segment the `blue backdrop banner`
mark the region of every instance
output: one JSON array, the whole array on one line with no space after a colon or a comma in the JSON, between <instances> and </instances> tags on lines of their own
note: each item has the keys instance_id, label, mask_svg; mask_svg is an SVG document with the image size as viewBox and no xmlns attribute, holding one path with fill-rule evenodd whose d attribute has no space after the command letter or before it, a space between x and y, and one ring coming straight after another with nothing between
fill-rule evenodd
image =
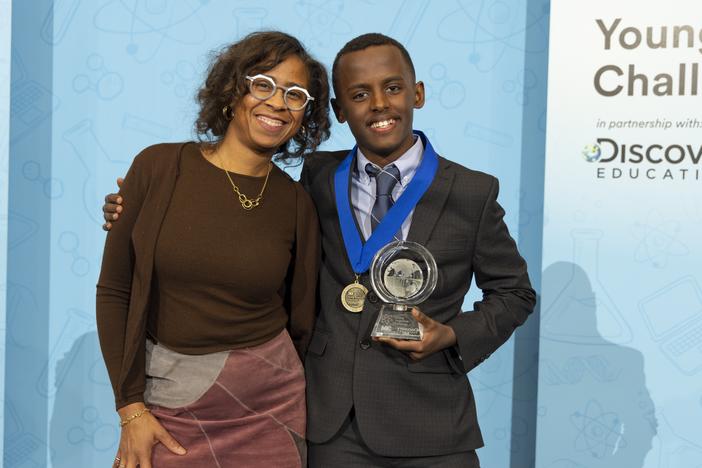
<instances>
[{"instance_id":1,"label":"blue backdrop banner","mask_svg":"<svg viewBox=\"0 0 702 468\"><path fill-rule=\"evenodd\" d=\"M104 241L101 210L104 195L116 190L115 179L124 175L133 158L142 148L158 142L194 139L193 125L197 110L194 98L210 59L210 53L258 29L279 29L299 37L318 59L330 66L337 51L350 39L365 32L383 32L401 41L408 49L427 92L426 106L415 113L414 126L426 133L439 155L500 178L500 202L507 210L506 222L529 262L534 285L539 285L541 253L543 153L549 6L544 0L451 0L443 1L397 0L256 0L54 0L16 1L0 0L0 34L7 36L12 18L11 111L0 93L0 241L4 222L8 224L7 249L0 245L0 260L7 254L7 275L0 261L0 290L6 290L5 344L0 353L4 353L5 467L81 467L110 466L117 448L119 433L111 389L98 346L95 322L95 289ZM479 453L484 466L531 466L534 458L537 346L536 334L527 327L470 374L486 445ZM335 124L324 149L350 149L354 143L347 126ZM2 157L3 119L10 118L9 159ZM10 41L0 40L0 91L7 66L1 60ZM470 310L480 292L471 292L464 307ZM296 177L300 167L287 167Z\"/></svg>"}]
</instances>

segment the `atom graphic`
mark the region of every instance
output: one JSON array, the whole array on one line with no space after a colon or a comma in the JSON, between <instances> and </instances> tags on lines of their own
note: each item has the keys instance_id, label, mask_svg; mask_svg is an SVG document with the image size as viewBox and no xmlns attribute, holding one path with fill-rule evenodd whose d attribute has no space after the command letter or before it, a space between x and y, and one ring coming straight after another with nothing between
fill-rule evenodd
<instances>
[{"instance_id":1,"label":"atom graphic","mask_svg":"<svg viewBox=\"0 0 702 468\"><path fill-rule=\"evenodd\" d=\"M530 53L546 52L548 42L547 19L549 12L548 2L532 7L523 1L491 0L456 0L459 8L451 12L444 17L437 28L437 36L447 41L468 44L472 47L467 59L481 72L490 72L508 50ZM539 40L530 43L537 45L525 50L524 34L533 30L539 33Z\"/></svg>"},{"instance_id":2,"label":"atom graphic","mask_svg":"<svg viewBox=\"0 0 702 468\"><path fill-rule=\"evenodd\" d=\"M662 268L666 266L670 258L676 256L685 256L689 254L689 250L686 245L679 241L677 237L681 229L679 222L674 221L660 221L656 224L650 223L643 224L638 222L634 226L634 235L638 241L634 256L635 260L640 263L647 263L656 268ZM652 218L661 220L662 217Z\"/></svg>"},{"instance_id":3,"label":"atom graphic","mask_svg":"<svg viewBox=\"0 0 702 468\"><path fill-rule=\"evenodd\" d=\"M135 58L136 62L143 63L147 62L155 56L166 41L171 41L181 45L189 45L201 43L205 39L206 33L205 26L197 15L198 10L210 0L112 0L100 7L96 13L94 19L95 28L104 32L124 35L128 37L126 52Z\"/></svg>"},{"instance_id":4,"label":"atom graphic","mask_svg":"<svg viewBox=\"0 0 702 468\"><path fill-rule=\"evenodd\" d=\"M299 35L303 38L305 43L317 48L327 47L334 42L335 38L350 34L353 28L351 24L343 17L344 3L340 0L298 0L295 5L296 12L302 19Z\"/></svg>"},{"instance_id":5,"label":"atom graphic","mask_svg":"<svg viewBox=\"0 0 702 468\"><path fill-rule=\"evenodd\" d=\"M571 415L571 423L579 430L575 443L576 450L583 452L589 452L593 457L601 459L609 454L613 455L626 446L626 441L624 437L625 428L624 423L620 421L618 415L613 412L604 412L599 403L591 399L586 405L584 413L577 411Z\"/></svg>"}]
</instances>

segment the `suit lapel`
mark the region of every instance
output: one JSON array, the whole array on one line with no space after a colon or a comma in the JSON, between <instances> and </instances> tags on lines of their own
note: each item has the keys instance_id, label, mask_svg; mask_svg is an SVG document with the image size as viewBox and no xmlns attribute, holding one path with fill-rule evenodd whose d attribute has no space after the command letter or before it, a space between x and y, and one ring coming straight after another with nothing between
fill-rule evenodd
<instances>
[{"instance_id":1,"label":"suit lapel","mask_svg":"<svg viewBox=\"0 0 702 468\"><path fill-rule=\"evenodd\" d=\"M341 249L341 254L344 259L344 264L352 280L355 274L349 259L341 230L338 211L336 206L335 183L335 175L341 160L338 163L332 166L327 177L327 182L329 186L330 202L334 208L334 221L331 223L334 227L334 236ZM348 197L353 220L358 233L361 239L364 239L362 232L359 225L353 208L351 194L353 183L352 176L355 159L349 172Z\"/></svg>"},{"instance_id":2,"label":"suit lapel","mask_svg":"<svg viewBox=\"0 0 702 468\"><path fill-rule=\"evenodd\" d=\"M440 157L437 172L431 184L417 205L412 216L411 226L408 235L407 240L424 245L426 244L442 212L447 198L450 192L453 181L454 175L447 160Z\"/></svg>"}]
</instances>

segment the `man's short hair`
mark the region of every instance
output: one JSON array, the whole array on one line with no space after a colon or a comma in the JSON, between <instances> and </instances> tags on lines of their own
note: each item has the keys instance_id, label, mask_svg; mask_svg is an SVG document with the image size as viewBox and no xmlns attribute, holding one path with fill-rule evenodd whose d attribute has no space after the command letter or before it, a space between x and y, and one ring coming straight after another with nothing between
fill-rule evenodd
<instances>
[{"instance_id":1,"label":"man's short hair","mask_svg":"<svg viewBox=\"0 0 702 468\"><path fill-rule=\"evenodd\" d=\"M338 95L337 89L338 85L338 65L341 57L349 53L364 50L369 47L375 46L388 45L394 46L400 51L406 62L410 67L413 79L416 77L415 70L412 60L409 53L403 45L398 41L380 33L368 33L356 37L345 44L335 57L332 68L332 82L335 95Z\"/></svg>"}]
</instances>

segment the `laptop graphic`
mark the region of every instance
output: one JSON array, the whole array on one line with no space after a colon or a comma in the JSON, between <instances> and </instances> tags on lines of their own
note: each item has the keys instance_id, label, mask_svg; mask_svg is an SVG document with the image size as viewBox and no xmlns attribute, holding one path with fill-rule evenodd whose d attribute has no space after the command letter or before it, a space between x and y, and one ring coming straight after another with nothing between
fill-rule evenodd
<instances>
[{"instance_id":1,"label":"laptop graphic","mask_svg":"<svg viewBox=\"0 0 702 468\"><path fill-rule=\"evenodd\" d=\"M40 468L46 466L47 446L34 435L24 431L20 420L14 408L11 403L6 402L5 407L5 438L3 458L3 466L6 468Z\"/></svg>"},{"instance_id":2,"label":"laptop graphic","mask_svg":"<svg viewBox=\"0 0 702 468\"><path fill-rule=\"evenodd\" d=\"M653 340L659 342L659 346L664 355L683 373L687 375L692 375L702 371L702 291L696 280L690 276L686 276L660 290L639 302L639 308L651 334Z\"/></svg>"},{"instance_id":3,"label":"laptop graphic","mask_svg":"<svg viewBox=\"0 0 702 468\"><path fill-rule=\"evenodd\" d=\"M12 49L11 56L11 65L12 69L10 113L11 142L15 143L35 129L38 124L49 118L59 105L60 100L48 90L37 82L30 79L19 55L17 49Z\"/></svg>"}]
</instances>

